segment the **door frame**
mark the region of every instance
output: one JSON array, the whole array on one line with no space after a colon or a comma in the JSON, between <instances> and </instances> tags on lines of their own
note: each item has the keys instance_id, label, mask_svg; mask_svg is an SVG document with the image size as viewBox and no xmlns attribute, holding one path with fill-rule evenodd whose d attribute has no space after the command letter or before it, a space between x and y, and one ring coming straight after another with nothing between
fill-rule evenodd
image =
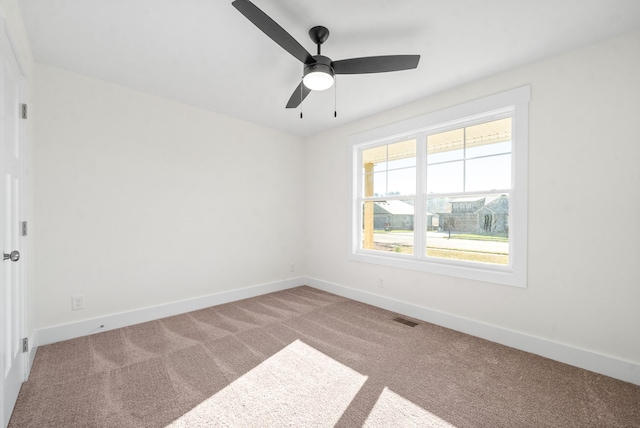
<instances>
[{"instance_id":1,"label":"door frame","mask_svg":"<svg viewBox=\"0 0 640 428\"><path fill-rule=\"evenodd\" d=\"M27 309L27 274L28 246L26 237L20 232L17 244L13 246L21 253L20 260L16 267L18 271L19 282L18 286L20 290L17 304L19 308L12 308L18 310L18 338L28 337L26 333ZM18 105L14 108L19 109L21 104L26 104L27 94L27 83L26 74L19 58L5 18L0 12L0 31L4 48L0 53L0 62L10 61L14 62L20 74L18 89ZM19 179L20 183L18 204L20 216L19 222L27 221L27 153L27 132L26 121L19 116L16 131L18 135L18 142L20 153ZM5 395L4 372L0 378L0 418L3 428L8 421L11 415L6 415L4 407ZM30 367L30 352L22 352L16 357L20 360L20 367L22 382L26 381ZM4 322L1 322L0 335L0 341L5 345ZM0 273L0 280L3 286L2 293L4 293L5 280L4 269L4 264ZM0 158L0 178L4 173L4 164ZM4 354L1 358L2 364L0 369L4 371ZM4 135L0 135L0 144L4 144ZM5 210L4 206L0 205L0 209ZM29 342L29 348L33 345ZM4 247L4 238L2 243Z\"/></svg>"}]
</instances>

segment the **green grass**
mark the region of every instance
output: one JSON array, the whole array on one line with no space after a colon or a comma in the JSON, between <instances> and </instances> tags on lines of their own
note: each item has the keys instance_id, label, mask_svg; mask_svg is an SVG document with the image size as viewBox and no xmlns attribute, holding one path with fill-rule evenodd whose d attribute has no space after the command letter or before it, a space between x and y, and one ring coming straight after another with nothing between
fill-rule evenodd
<instances>
[{"instance_id":1,"label":"green grass","mask_svg":"<svg viewBox=\"0 0 640 428\"><path fill-rule=\"evenodd\" d=\"M504 254L487 253L456 250L432 248L427 248L427 255L433 257L461 260L507 265L508 263L508 255Z\"/></svg>"},{"instance_id":2,"label":"green grass","mask_svg":"<svg viewBox=\"0 0 640 428\"><path fill-rule=\"evenodd\" d=\"M496 236L486 235L464 234L452 234L449 239L455 239L476 240L481 241L502 242L509 242L508 237Z\"/></svg>"},{"instance_id":3,"label":"green grass","mask_svg":"<svg viewBox=\"0 0 640 428\"><path fill-rule=\"evenodd\" d=\"M427 248L427 255L431 257L435 257L447 259L461 260L506 265L509 263L509 258L508 254L487 253L481 252L467 251L451 249L431 248ZM413 254L414 250L413 246L408 246L389 244L375 243L373 248L370 249L381 251L392 252L406 254Z\"/></svg>"}]
</instances>

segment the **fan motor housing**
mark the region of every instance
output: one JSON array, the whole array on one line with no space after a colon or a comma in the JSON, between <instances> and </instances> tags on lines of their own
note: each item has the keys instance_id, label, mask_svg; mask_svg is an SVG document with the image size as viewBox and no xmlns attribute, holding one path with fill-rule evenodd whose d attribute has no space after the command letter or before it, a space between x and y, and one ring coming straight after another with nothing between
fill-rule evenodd
<instances>
[{"instance_id":1,"label":"fan motor housing","mask_svg":"<svg viewBox=\"0 0 640 428\"><path fill-rule=\"evenodd\" d=\"M303 77L310 73L315 72L322 72L331 75L332 77L335 76L334 70L331 66L332 60L326 56L320 55L316 55L312 58L317 62L309 64L305 64L304 68Z\"/></svg>"}]
</instances>

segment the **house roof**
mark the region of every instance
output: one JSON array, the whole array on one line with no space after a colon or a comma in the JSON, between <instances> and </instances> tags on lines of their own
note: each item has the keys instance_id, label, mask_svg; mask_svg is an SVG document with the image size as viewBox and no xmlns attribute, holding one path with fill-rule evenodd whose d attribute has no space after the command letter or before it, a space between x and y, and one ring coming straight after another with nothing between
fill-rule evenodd
<instances>
[{"instance_id":1,"label":"house roof","mask_svg":"<svg viewBox=\"0 0 640 428\"><path fill-rule=\"evenodd\" d=\"M499 214L504 214L508 213L509 209L509 201L507 195L501 195L501 196L493 200L477 211L485 210L489 210L494 213Z\"/></svg>"},{"instance_id":2,"label":"house roof","mask_svg":"<svg viewBox=\"0 0 640 428\"><path fill-rule=\"evenodd\" d=\"M389 200L382 202L375 202L375 213L386 213L394 215L414 215L414 207L409 204L399 200Z\"/></svg>"},{"instance_id":3,"label":"house roof","mask_svg":"<svg viewBox=\"0 0 640 428\"><path fill-rule=\"evenodd\" d=\"M502 195L496 196L492 195L488 195L484 196L480 196L461 198L456 198L455 200L451 201L445 205L445 209L438 212L437 214L452 214L452 204L471 202L480 202L484 199L484 205L475 211L476 213L485 210L489 210L494 213L508 213L509 206L508 195Z\"/></svg>"}]
</instances>

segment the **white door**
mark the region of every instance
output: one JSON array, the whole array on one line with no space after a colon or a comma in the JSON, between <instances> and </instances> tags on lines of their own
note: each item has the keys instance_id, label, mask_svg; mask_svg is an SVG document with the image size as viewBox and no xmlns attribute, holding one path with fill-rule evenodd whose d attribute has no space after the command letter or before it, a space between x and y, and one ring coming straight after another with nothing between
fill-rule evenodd
<instances>
[{"instance_id":1,"label":"white door","mask_svg":"<svg viewBox=\"0 0 640 428\"><path fill-rule=\"evenodd\" d=\"M0 265L0 278L2 282L2 291L0 295L0 348L2 356L1 379L2 410L0 410L2 428L7 425L19 391L25 376L25 355L22 351L22 341L24 326L24 241L21 224L24 219L24 126L20 111L23 94L23 76L16 60L4 26L0 30L0 61L1 65L0 102L0 242L4 254L3 261Z\"/></svg>"}]
</instances>

